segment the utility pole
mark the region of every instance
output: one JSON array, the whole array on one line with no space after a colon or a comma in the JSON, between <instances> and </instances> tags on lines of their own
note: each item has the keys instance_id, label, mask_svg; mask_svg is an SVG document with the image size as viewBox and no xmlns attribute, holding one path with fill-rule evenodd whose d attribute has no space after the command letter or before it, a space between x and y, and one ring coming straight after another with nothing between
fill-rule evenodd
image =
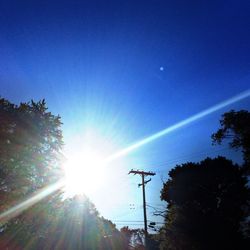
<instances>
[{"instance_id":1,"label":"utility pole","mask_svg":"<svg viewBox=\"0 0 250 250\"><path fill-rule=\"evenodd\" d=\"M132 174L136 175L137 174L141 175L142 179L142 183L137 185L139 186L138 187L142 186L143 198L143 203L144 219L144 228L146 236L146 237L148 236L147 225L147 220L146 207L146 203L145 188L145 184L146 184L151 181L151 177L149 180L145 181L145 176L153 176L156 174L152 172L146 172L137 170L137 171L132 169L128 174Z\"/></svg>"}]
</instances>

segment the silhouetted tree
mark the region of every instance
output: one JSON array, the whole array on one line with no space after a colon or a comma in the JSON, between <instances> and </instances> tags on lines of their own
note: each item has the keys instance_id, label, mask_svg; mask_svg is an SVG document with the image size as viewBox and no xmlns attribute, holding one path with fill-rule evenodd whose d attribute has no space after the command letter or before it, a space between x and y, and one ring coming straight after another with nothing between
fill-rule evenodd
<instances>
[{"instance_id":1,"label":"silhouetted tree","mask_svg":"<svg viewBox=\"0 0 250 250\"><path fill-rule=\"evenodd\" d=\"M123 245L128 247L125 249L142 250L148 249L151 250L159 249L159 245L157 240L155 236L154 238L154 235L148 234L147 239L145 239L145 231L142 229L131 229L127 226L120 228L120 231L122 235L124 243L125 244Z\"/></svg>"},{"instance_id":2,"label":"silhouetted tree","mask_svg":"<svg viewBox=\"0 0 250 250\"><path fill-rule=\"evenodd\" d=\"M23 201L36 191L56 181L61 178L62 174L60 163L61 161L61 149L63 144L62 137L60 117L52 115L47 109L46 104L44 100L37 102L32 101L28 103L22 103L19 105L15 105L2 98L0 100L0 213L12 207L18 203ZM25 242L25 240L31 238L30 234L34 235L36 231L38 236L42 229L38 231L38 226L33 219L32 224L29 218L33 217L34 213L25 213L7 222L4 220L0 220L0 229L1 233L0 240L2 245L3 241L2 233L12 235L19 234L20 238ZM32 209L27 210L27 212L33 211L38 208L36 206ZM46 207L43 208L46 212Z\"/></svg>"},{"instance_id":3,"label":"silhouetted tree","mask_svg":"<svg viewBox=\"0 0 250 250\"><path fill-rule=\"evenodd\" d=\"M87 197L83 196L77 196L70 199L65 200L61 202L62 205L58 212L59 212L60 216L56 224L56 226L51 235L49 235L45 245L44 249L88 249L92 250L99 249L122 249L122 242L118 231L115 226L111 221L107 220L100 216L94 205Z\"/></svg>"},{"instance_id":4,"label":"silhouetted tree","mask_svg":"<svg viewBox=\"0 0 250 250\"><path fill-rule=\"evenodd\" d=\"M249 181L250 169L250 112L246 110L242 110L238 111L231 110L230 112L227 112L222 115L222 119L220 120L221 128L217 132L212 135L213 143L221 144L223 140L224 141L230 140L229 145L236 150L240 149L242 150L244 162L241 169L243 174L248 176ZM246 237L250 237L250 196L248 198L248 205L244 208L248 215L246 219L242 225L242 227L245 233ZM250 186L248 182L248 189ZM250 191L249 194L250 195Z\"/></svg>"},{"instance_id":5,"label":"silhouetted tree","mask_svg":"<svg viewBox=\"0 0 250 250\"><path fill-rule=\"evenodd\" d=\"M243 157L245 162L244 165L245 168L248 172L249 174L250 168L250 112L249 112L245 110L237 111L232 110L229 112L227 112L222 115L222 119L220 121L221 127L217 132L212 135L213 143L217 143L221 144L223 140L229 139L231 141L230 144L231 147L236 149L240 148L242 149Z\"/></svg>"},{"instance_id":6,"label":"silhouetted tree","mask_svg":"<svg viewBox=\"0 0 250 250\"><path fill-rule=\"evenodd\" d=\"M144 242L145 235L144 230L140 229L131 229L127 226L123 227L120 230L122 234L124 242L127 247L127 249L145 249Z\"/></svg>"},{"instance_id":7,"label":"silhouetted tree","mask_svg":"<svg viewBox=\"0 0 250 250\"><path fill-rule=\"evenodd\" d=\"M246 186L248 180L242 174L239 166L222 157L212 159L208 158L198 163L192 163L192 162L177 166L169 172L170 179L165 183L161 192L161 199L168 202L167 213L165 220L166 224L161 230L161 234L163 238L161 245L162 249L188 250L219 249L244 249L245 242L241 230L241 223L245 218L246 214L242 208L247 205L248 190Z\"/></svg>"},{"instance_id":8,"label":"silhouetted tree","mask_svg":"<svg viewBox=\"0 0 250 250\"><path fill-rule=\"evenodd\" d=\"M4 231L0 233L0 249L47 249L72 249L76 250L85 249L98 249L102 250L125 249L121 235L112 222L101 217L95 207L86 196L76 196L72 198L62 199L63 194L60 190L58 192L50 196L39 202L32 207L28 209L18 216L12 219Z\"/></svg>"},{"instance_id":9,"label":"silhouetted tree","mask_svg":"<svg viewBox=\"0 0 250 250\"><path fill-rule=\"evenodd\" d=\"M63 144L62 137L60 117L52 115L47 109L46 104L44 100L38 102L22 103L19 105L15 105L2 98L0 100L0 211L2 211L20 199L26 198L31 193L38 189L43 187L58 180L62 174L60 166L60 151Z\"/></svg>"}]
</instances>

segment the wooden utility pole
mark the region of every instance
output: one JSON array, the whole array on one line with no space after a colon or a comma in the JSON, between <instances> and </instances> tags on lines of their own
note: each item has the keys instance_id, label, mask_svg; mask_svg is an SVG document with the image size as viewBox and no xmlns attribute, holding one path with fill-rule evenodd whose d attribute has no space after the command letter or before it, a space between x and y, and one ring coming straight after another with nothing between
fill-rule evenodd
<instances>
[{"instance_id":1,"label":"wooden utility pole","mask_svg":"<svg viewBox=\"0 0 250 250\"><path fill-rule=\"evenodd\" d=\"M136 175L137 174L141 175L142 179L142 183L137 185L139 186L138 187L142 186L143 198L143 203L144 219L144 228L146 236L146 238L148 234L147 227L147 220L146 207L146 203L145 188L145 184L146 184L152 180L150 179L146 181L145 180L145 176L153 176L156 174L152 172L146 172L137 170L137 171L132 169L128 174L132 174Z\"/></svg>"}]
</instances>

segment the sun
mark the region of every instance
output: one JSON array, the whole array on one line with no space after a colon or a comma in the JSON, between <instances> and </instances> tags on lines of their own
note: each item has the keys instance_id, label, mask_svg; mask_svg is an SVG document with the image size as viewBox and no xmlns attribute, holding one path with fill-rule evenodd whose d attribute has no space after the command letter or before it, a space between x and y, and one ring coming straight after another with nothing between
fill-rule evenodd
<instances>
[{"instance_id":1,"label":"sun","mask_svg":"<svg viewBox=\"0 0 250 250\"><path fill-rule=\"evenodd\" d=\"M102 185L105 180L105 163L104 159L101 154L89 149L80 153L69 156L64 166L65 175L66 183L65 182L66 193L71 196L80 194L91 195L100 189Z\"/></svg>"}]
</instances>

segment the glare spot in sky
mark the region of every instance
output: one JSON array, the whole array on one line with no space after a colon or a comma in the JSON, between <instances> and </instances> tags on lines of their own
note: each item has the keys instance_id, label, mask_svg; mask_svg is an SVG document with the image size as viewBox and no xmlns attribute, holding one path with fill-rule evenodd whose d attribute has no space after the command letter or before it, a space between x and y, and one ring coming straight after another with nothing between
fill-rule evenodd
<instances>
[{"instance_id":1,"label":"glare spot in sky","mask_svg":"<svg viewBox=\"0 0 250 250\"><path fill-rule=\"evenodd\" d=\"M164 67L162 65L160 68L160 71L164 71Z\"/></svg>"}]
</instances>

